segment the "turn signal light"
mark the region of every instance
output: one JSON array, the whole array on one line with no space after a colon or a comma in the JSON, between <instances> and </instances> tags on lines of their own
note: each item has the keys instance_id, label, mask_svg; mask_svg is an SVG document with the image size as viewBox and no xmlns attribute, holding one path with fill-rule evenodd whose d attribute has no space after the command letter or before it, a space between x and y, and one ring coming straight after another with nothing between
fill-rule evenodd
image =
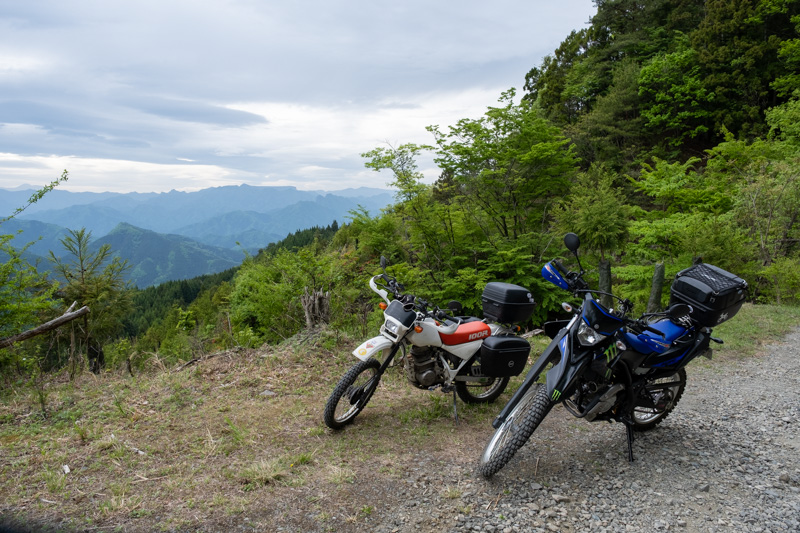
<instances>
[{"instance_id":1,"label":"turn signal light","mask_svg":"<svg viewBox=\"0 0 800 533\"><path fill-rule=\"evenodd\" d=\"M421 326L418 325L414 327L415 332L418 333L422 333L423 329Z\"/></svg>"},{"instance_id":2,"label":"turn signal light","mask_svg":"<svg viewBox=\"0 0 800 533\"><path fill-rule=\"evenodd\" d=\"M381 302L380 301L379 306L382 310L386 310L388 306L385 302Z\"/></svg>"}]
</instances>

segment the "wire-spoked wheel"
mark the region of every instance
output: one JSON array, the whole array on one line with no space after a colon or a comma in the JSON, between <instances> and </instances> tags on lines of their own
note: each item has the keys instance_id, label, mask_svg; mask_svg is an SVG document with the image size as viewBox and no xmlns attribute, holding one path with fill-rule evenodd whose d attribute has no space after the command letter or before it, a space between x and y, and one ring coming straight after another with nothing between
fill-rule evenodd
<instances>
[{"instance_id":1,"label":"wire-spoked wheel","mask_svg":"<svg viewBox=\"0 0 800 533\"><path fill-rule=\"evenodd\" d=\"M681 368L674 375L654 380L648 381L642 394L647 397L647 403L652 403L652 406L637 405L634 409L631 416L633 429L640 432L652 429L670 414L681 398L686 385L686 374L685 369Z\"/></svg>"},{"instance_id":2,"label":"wire-spoked wheel","mask_svg":"<svg viewBox=\"0 0 800 533\"><path fill-rule=\"evenodd\" d=\"M538 426L549 412L553 404L547 396L546 387L541 384L533 384L512 410L504 422L495 432L485 449L480 459L479 471L484 477L489 478L505 466L515 454L527 441Z\"/></svg>"},{"instance_id":3,"label":"wire-spoked wheel","mask_svg":"<svg viewBox=\"0 0 800 533\"><path fill-rule=\"evenodd\" d=\"M354 365L340 380L328 400L324 409L323 418L326 425L333 429L338 429L352 422L355 417L363 410L377 387L380 378L379 374L380 364L377 360L370 358L366 361L361 361Z\"/></svg>"},{"instance_id":4,"label":"wire-spoked wheel","mask_svg":"<svg viewBox=\"0 0 800 533\"><path fill-rule=\"evenodd\" d=\"M497 399L505 390L509 382L510 377L473 377L471 381L455 381L455 391L464 403L472 404L491 403ZM465 372L466 376L472 376L474 368L479 368L478 361L473 358Z\"/></svg>"}]
</instances>

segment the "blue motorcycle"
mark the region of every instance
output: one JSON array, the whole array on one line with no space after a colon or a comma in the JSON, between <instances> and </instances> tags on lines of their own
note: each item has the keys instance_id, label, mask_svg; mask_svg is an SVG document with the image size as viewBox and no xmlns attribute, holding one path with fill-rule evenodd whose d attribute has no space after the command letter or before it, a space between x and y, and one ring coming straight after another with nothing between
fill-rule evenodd
<instances>
[{"instance_id":1,"label":"blue motorcycle","mask_svg":"<svg viewBox=\"0 0 800 533\"><path fill-rule=\"evenodd\" d=\"M583 299L579 308L566 303L561 306L572 318L545 324L545 332L552 340L530 369L521 385L494 421L493 426L496 430L481 456L479 470L484 477L490 477L503 468L527 441L554 406L560 403L574 416L589 421L615 421L626 426L629 461L633 461L634 432L650 430L666 418L679 402L686 385L686 365L698 356L711 357L710 342L723 343L712 335L712 327L733 317L739 310L747 295L747 282L716 266L700 263L678 273L671 287L670 307L664 312L645 314L635 319L627 317L633 306L629 300L588 288L578 254L580 242L577 235L570 233L564 237L565 246L576 258L579 270L568 272L558 260L549 261L542 269L543 278ZM615 308L607 307L597 298L609 296Z\"/></svg>"}]
</instances>

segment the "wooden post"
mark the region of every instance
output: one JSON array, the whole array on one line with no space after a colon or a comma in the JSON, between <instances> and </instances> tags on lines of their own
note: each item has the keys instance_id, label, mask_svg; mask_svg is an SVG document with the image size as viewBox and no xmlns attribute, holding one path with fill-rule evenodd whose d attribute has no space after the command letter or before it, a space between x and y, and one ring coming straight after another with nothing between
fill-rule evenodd
<instances>
[{"instance_id":1,"label":"wooden post","mask_svg":"<svg viewBox=\"0 0 800 533\"><path fill-rule=\"evenodd\" d=\"M647 304L646 311L648 313L656 312L661 310L661 301L665 277L665 267L663 262L655 264L651 288L650 296Z\"/></svg>"},{"instance_id":2,"label":"wooden post","mask_svg":"<svg viewBox=\"0 0 800 533\"><path fill-rule=\"evenodd\" d=\"M599 262L599 290L610 293L612 292L612 283L610 262L604 259ZM612 308L614 301L610 296L602 295L600 299L601 303L607 308Z\"/></svg>"}]
</instances>

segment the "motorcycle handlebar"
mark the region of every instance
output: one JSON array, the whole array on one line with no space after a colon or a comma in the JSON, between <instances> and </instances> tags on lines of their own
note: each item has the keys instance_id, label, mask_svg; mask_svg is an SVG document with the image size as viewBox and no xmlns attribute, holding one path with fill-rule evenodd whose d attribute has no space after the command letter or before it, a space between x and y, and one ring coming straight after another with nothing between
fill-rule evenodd
<instances>
[{"instance_id":1,"label":"motorcycle handlebar","mask_svg":"<svg viewBox=\"0 0 800 533\"><path fill-rule=\"evenodd\" d=\"M447 313L440 309L439 309L436 314L436 318L440 320L449 320L455 322L460 322L460 319L457 318L447 314Z\"/></svg>"},{"instance_id":2,"label":"motorcycle handlebar","mask_svg":"<svg viewBox=\"0 0 800 533\"><path fill-rule=\"evenodd\" d=\"M390 303L386 289L392 292L396 299L409 306L413 309L415 309L424 315L439 320L447 319L460 324L460 320L449 315L436 306L430 311L428 309L430 302L410 294L402 294L403 286L404 285L397 283L396 279L388 277L386 274L380 274L370 278L369 284L372 290L378 294L388 303ZM378 286L376 280L383 280L387 284Z\"/></svg>"},{"instance_id":3,"label":"motorcycle handlebar","mask_svg":"<svg viewBox=\"0 0 800 533\"><path fill-rule=\"evenodd\" d=\"M551 262L554 266L562 275L567 276L569 275L568 271L566 270L562 264L557 260L555 259Z\"/></svg>"}]
</instances>

